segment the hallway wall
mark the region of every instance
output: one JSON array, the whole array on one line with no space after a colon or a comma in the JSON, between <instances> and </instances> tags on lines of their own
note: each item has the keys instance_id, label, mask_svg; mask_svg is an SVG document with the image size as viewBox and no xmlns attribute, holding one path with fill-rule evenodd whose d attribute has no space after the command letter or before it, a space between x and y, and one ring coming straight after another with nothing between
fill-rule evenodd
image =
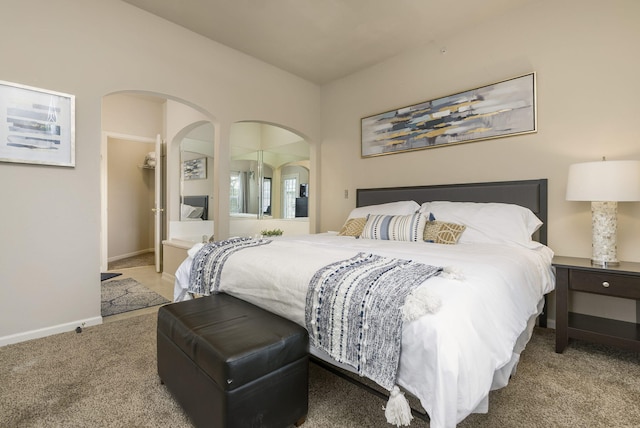
<instances>
[{"instance_id":1,"label":"hallway wall","mask_svg":"<svg viewBox=\"0 0 640 428\"><path fill-rule=\"evenodd\" d=\"M0 187L0 198L15 208L0 211L0 320L0 345L42 336L100 323L100 167L103 96L117 92L134 90L187 100L217 122L215 170L223 176L228 174L228 164L218 159L228 159L228 137L231 124L243 120L256 120L280 124L300 132L316 142L320 139L320 88L286 72L158 18L120 1L86 0L3 0L0 4L0 15L8 17L0 28L0 54L5 60L0 67L1 80L72 94L76 96L76 166L72 168L5 163L0 165L0 182L12 184ZM228 212L228 201L220 197L213 210ZM216 229L228 234L228 223Z\"/></svg>"},{"instance_id":2,"label":"hallway wall","mask_svg":"<svg viewBox=\"0 0 640 428\"><path fill-rule=\"evenodd\" d=\"M107 256L110 261L154 251L154 214L152 210L154 206L155 179L153 169L141 168L146 154L155 150L155 143L148 143L112 138L108 138L108 145L108 251Z\"/></svg>"}]
</instances>

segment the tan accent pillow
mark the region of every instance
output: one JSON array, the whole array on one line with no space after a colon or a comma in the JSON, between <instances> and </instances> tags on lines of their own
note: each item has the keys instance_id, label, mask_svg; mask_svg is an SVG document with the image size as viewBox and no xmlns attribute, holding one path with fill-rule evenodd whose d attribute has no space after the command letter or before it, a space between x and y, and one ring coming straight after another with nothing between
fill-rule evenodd
<instances>
[{"instance_id":1,"label":"tan accent pillow","mask_svg":"<svg viewBox=\"0 0 640 428\"><path fill-rule=\"evenodd\" d=\"M351 218L347 220L338 234L338 236L352 236L359 237L362 232L368 218Z\"/></svg>"},{"instance_id":2,"label":"tan accent pillow","mask_svg":"<svg viewBox=\"0 0 640 428\"><path fill-rule=\"evenodd\" d=\"M423 238L425 242L429 242L443 244L456 244L461 235L467 227L459 224L443 222L435 220L433 221L428 221L425 226Z\"/></svg>"}]
</instances>

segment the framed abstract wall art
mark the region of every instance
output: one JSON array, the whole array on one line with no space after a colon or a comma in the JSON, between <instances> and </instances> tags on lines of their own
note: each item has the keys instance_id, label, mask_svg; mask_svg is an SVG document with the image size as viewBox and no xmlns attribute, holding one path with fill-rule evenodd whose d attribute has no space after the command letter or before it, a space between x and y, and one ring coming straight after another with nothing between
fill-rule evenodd
<instances>
[{"instance_id":1,"label":"framed abstract wall art","mask_svg":"<svg viewBox=\"0 0 640 428\"><path fill-rule=\"evenodd\" d=\"M187 160L183 161L183 174L184 180L207 179L207 174L206 158L204 157L202 158Z\"/></svg>"},{"instance_id":2,"label":"framed abstract wall art","mask_svg":"<svg viewBox=\"0 0 640 428\"><path fill-rule=\"evenodd\" d=\"M71 95L8 82L0 81L0 161L5 162L27 163L71 167L75 167L75 97Z\"/></svg>"},{"instance_id":3,"label":"framed abstract wall art","mask_svg":"<svg viewBox=\"0 0 640 428\"><path fill-rule=\"evenodd\" d=\"M536 73L531 73L478 88L367 117L361 119L361 157L368 157L437 147L536 132L537 128L536 99Z\"/></svg>"}]
</instances>

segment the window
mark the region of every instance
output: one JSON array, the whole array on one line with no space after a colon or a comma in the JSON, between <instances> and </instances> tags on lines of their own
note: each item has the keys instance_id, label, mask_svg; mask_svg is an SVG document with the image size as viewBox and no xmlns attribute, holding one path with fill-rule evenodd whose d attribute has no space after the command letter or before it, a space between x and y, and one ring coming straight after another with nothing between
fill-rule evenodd
<instances>
[{"instance_id":1,"label":"window","mask_svg":"<svg viewBox=\"0 0 640 428\"><path fill-rule=\"evenodd\" d=\"M286 219L291 218L295 218L295 212L296 198L298 195L297 188L298 190L298 174L294 175L290 175L284 176L283 181L283 215L282 217Z\"/></svg>"},{"instance_id":2,"label":"window","mask_svg":"<svg viewBox=\"0 0 640 428\"><path fill-rule=\"evenodd\" d=\"M264 177L263 181L262 198L262 213L267 215L271 215L271 178Z\"/></svg>"},{"instance_id":3,"label":"window","mask_svg":"<svg viewBox=\"0 0 640 428\"><path fill-rule=\"evenodd\" d=\"M242 209L242 194L241 173L238 171L231 171L230 176L230 213L240 213Z\"/></svg>"}]
</instances>

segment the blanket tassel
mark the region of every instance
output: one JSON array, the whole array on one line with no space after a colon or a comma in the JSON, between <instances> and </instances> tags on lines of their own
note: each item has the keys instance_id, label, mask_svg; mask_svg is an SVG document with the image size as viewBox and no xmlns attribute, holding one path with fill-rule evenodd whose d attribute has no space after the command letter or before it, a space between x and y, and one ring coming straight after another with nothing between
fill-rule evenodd
<instances>
[{"instance_id":1,"label":"blanket tassel","mask_svg":"<svg viewBox=\"0 0 640 428\"><path fill-rule=\"evenodd\" d=\"M396 426L408 426L413 418L410 406L404 395L396 385L391 389L390 396L385 411L387 422Z\"/></svg>"}]
</instances>

